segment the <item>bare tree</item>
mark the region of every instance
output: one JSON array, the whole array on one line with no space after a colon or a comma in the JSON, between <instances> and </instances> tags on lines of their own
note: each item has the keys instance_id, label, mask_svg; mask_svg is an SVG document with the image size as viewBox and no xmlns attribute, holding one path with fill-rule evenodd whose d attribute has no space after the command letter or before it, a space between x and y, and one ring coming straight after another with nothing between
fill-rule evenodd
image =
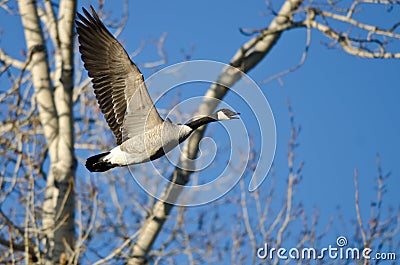
<instances>
[{"instance_id":1,"label":"bare tree","mask_svg":"<svg viewBox=\"0 0 400 265\"><path fill-rule=\"evenodd\" d=\"M49 160L49 166L45 169L47 178L42 212L43 245L44 263L53 264L74 247L74 184L76 161L74 154L73 116L72 107L73 77L74 68L73 55L74 23L76 1L60 1L59 11L57 16L50 1L44 1L44 6L39 7L36 1L18 1L19 12L24 29L26 44L27 56L20 73L20 81L13 84L18 93L21 89L21 80L29 76L30 81L23 81L31 83L34 89L32 93L36 104L32 107L34 112L38 112L37 121L41 126L46 144L46 154ZM55 54L52 58L53 64L52 66L49 59L48 48L43 31L42 24L43 22L55 48ZM2 60L6 68L13 64L13 60L2 51ZM26 220L26 229L32 225L32 216ZM29 231L25 231L26 235L29 239ZM26 70L30 74L23 74ZM22 169L16 167L16 171ZM34 257L38 259L41 255ZM32 117L28 117L27 122ZM10 60L11 64L6 61Z\"/></svg>"},{"instance_id":2,"label":"bare tree","mask_svg":"<svg viewBox=\"0 0 400 265\"><path fill-rule=\"evenodd\" d=\"M117 169L110 173L95 179L88 174L75 179L77 162L82 162L89 152L106 148L102 136L107 129L106 122L96 119L100 114L90 86L90 79L86 77L79 62L74 62L74 23L77 1L61 0L57 3L46 1L19 0L17 7L9 1L0 1L0 6L12 16L21 16L26 43L22 59L12 56L0 47L0 77L10 88L0 92L0 102L2 109L0 124L0 188L0 263L72 264L85 263L106 264L124 262L131 264L162 263L179 263L178 256L183 254L190 264L213 263L254 264L258 262L255 251L265 241L280 247L289 234L297 236L300 249L306 245L316 246L333 224L328 223L322 232L317 231L318 211L309 217L295 197L295 187L301 184L303 163L294 161L299 131L293 120L293 113L289 104L292 129L288 150L288 170L286 193L277 207L271 202L278 198L273 185L277 169L272 167L271 186L267 193L256 192L248 194L242 179L231 195L211 204L213 210L178 208L173 212L174 205L143 195L131 180L121 177L123 171ZM278 42L282 34L293 29L304 30L307 35L304 54L298 65L268 79L279 78L296 69L305 62L312 34L322 33L327 38L326 46L340 49L354 56L368 58L400 58L399 54L389 45L399 40L398 23L385 28L359 21L357 17L364 5L398 5L397 1L356 1L352 2L330 1L326 3L297 0L286 0L278 10L273 9L272 3L266 2L273 19L264 29L241 30L251 38L238 49L229 62L237 71L225 69L207 92L197 114L210 114L229 90L243 75L258 65ZM399 230L398 209L394 210L388 220L382 220L381 215L383 182L386 178L378 164L378 193L371 220L366 226L356 206L358 240L362 246L395 247L399 244L390 240ZM183 148L185 154L180 159L180 165L188 163L197 156L199 143L206 131L204 126L190 138ZM109 25L117 27L117 35L124 26L128 15L125 6L124 15L119 24L109 19L109 14L103 10L103 1L99 1L99 13ZM186 185L193 174L178 167L173 172L171 178L175 184ZM225 209L225 205L233 205L235 227L230 227L219 215L219 209ZM156 44L162 59L154 63L148 62L145 66L154 67L167 62L163 46L166 35L164 33ZM163 201L175 201L180 194L180 190L171 185L165 188ZM134 168L142 174L152 175L144 164ZM302 232L291 231L290 226L297 222L303 226ZM158 164L166 175L168 165L164 160ZM250 163L245 175L249 177L254 169ZM252 218L249 208L255 209L257 222ZM154 248L154 242L163 234L162 241ZM355 206L359 204L356 185ZM220 243L220 238L227 238L228 242ZM278 264L276 257L271 263Z\"/></svg>"}]
</instances>

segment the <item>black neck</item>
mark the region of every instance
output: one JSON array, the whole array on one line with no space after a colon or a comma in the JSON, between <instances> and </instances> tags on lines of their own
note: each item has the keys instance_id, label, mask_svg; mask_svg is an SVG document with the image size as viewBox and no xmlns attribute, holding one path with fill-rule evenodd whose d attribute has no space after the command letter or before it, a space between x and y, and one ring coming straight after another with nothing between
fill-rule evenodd
<instances>
[{"instance_id":1,"label":"black neck","mask_svg":"<svg viewBox=\"0 0 400 265\"><path fill-rule=\"evenodd\" d=\"M213 122L216 122L217 120L216 118L208 116L207 116L189 122L185 124L194 130L198 128L203 125Z\"/></svg>"}]
</instances>

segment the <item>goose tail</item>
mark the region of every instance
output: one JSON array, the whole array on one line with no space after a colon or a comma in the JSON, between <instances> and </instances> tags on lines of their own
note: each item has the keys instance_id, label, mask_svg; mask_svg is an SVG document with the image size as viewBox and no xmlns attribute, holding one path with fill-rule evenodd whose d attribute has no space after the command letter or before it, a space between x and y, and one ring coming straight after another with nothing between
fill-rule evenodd
<instances>
[{"instance_id":1,"label":"goose tail","mask_svg":"<svg viewBox=\"0 0 400 265\"><path fill-rule=\"evenodd\" d=\"M117 166L119 165L113 164L107 161L104 161L103 158L109 154L111 153L109 152L105 152L107 153L103 153L92 156L87 159L85 165L88 170L92 172L104 172L108 170Z\"/></svg>"}]
</instances>

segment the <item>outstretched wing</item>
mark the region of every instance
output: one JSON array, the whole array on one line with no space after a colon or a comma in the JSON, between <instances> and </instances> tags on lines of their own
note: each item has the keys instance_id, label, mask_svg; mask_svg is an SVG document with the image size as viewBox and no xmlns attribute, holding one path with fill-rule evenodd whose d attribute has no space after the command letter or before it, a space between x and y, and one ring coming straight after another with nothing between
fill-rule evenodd
<instances>
[{"instance_id":1,"label":"outstretched wing","mask_svg":"<svg viewBox=\"0 0 400 265\"><path fill-rule=\"evenodd\" d=\"M101 110L109 126L113 132L119 145L128 138L122 139L124 119L126 119L127 125L123 134L129 138L139 133L142 133L145 128L155 126L163 122L152 102L144 82L143 76L137 67L130 59L128 55L122 46L108 30L102 22L92 6L90 6L91 14L83 7L84 16L78 13L77 30L80 46L79 48L84 66L92 80L94 91ZM129 117L125 116L129 104Z\"/></svg>"}]
</instances>

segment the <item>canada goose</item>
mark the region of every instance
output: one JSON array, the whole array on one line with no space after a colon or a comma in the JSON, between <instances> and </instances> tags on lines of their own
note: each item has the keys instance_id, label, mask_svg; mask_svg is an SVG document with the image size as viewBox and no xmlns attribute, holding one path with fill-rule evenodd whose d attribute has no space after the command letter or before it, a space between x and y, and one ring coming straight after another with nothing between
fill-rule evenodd
<instances>
[{"instance_id":1,"label":"canada goose","mask_svg":"<svg viewBox=\"0 0 400 265\"><path fill-rule=\"evenodd\" d=\"M169 119L163 120L159 115L149 95L144 82L143 76L137 67L131 60L122 46L106 28L91 5L91 14L83 7L84 16L78 13L77 30L80 45L79 49L84 66L92 80L95 95L101 110L108 124L116 138L117 146L108 152L89 157L85 165L90 172L103 172L117 166L123 166L142 163L159 158L188 138L192 132L201 126L216 121L236 119L238 114L228 109L222 109L208 116L195 119L185 124L174 124Z\"/></svg>"}]
</instances>

